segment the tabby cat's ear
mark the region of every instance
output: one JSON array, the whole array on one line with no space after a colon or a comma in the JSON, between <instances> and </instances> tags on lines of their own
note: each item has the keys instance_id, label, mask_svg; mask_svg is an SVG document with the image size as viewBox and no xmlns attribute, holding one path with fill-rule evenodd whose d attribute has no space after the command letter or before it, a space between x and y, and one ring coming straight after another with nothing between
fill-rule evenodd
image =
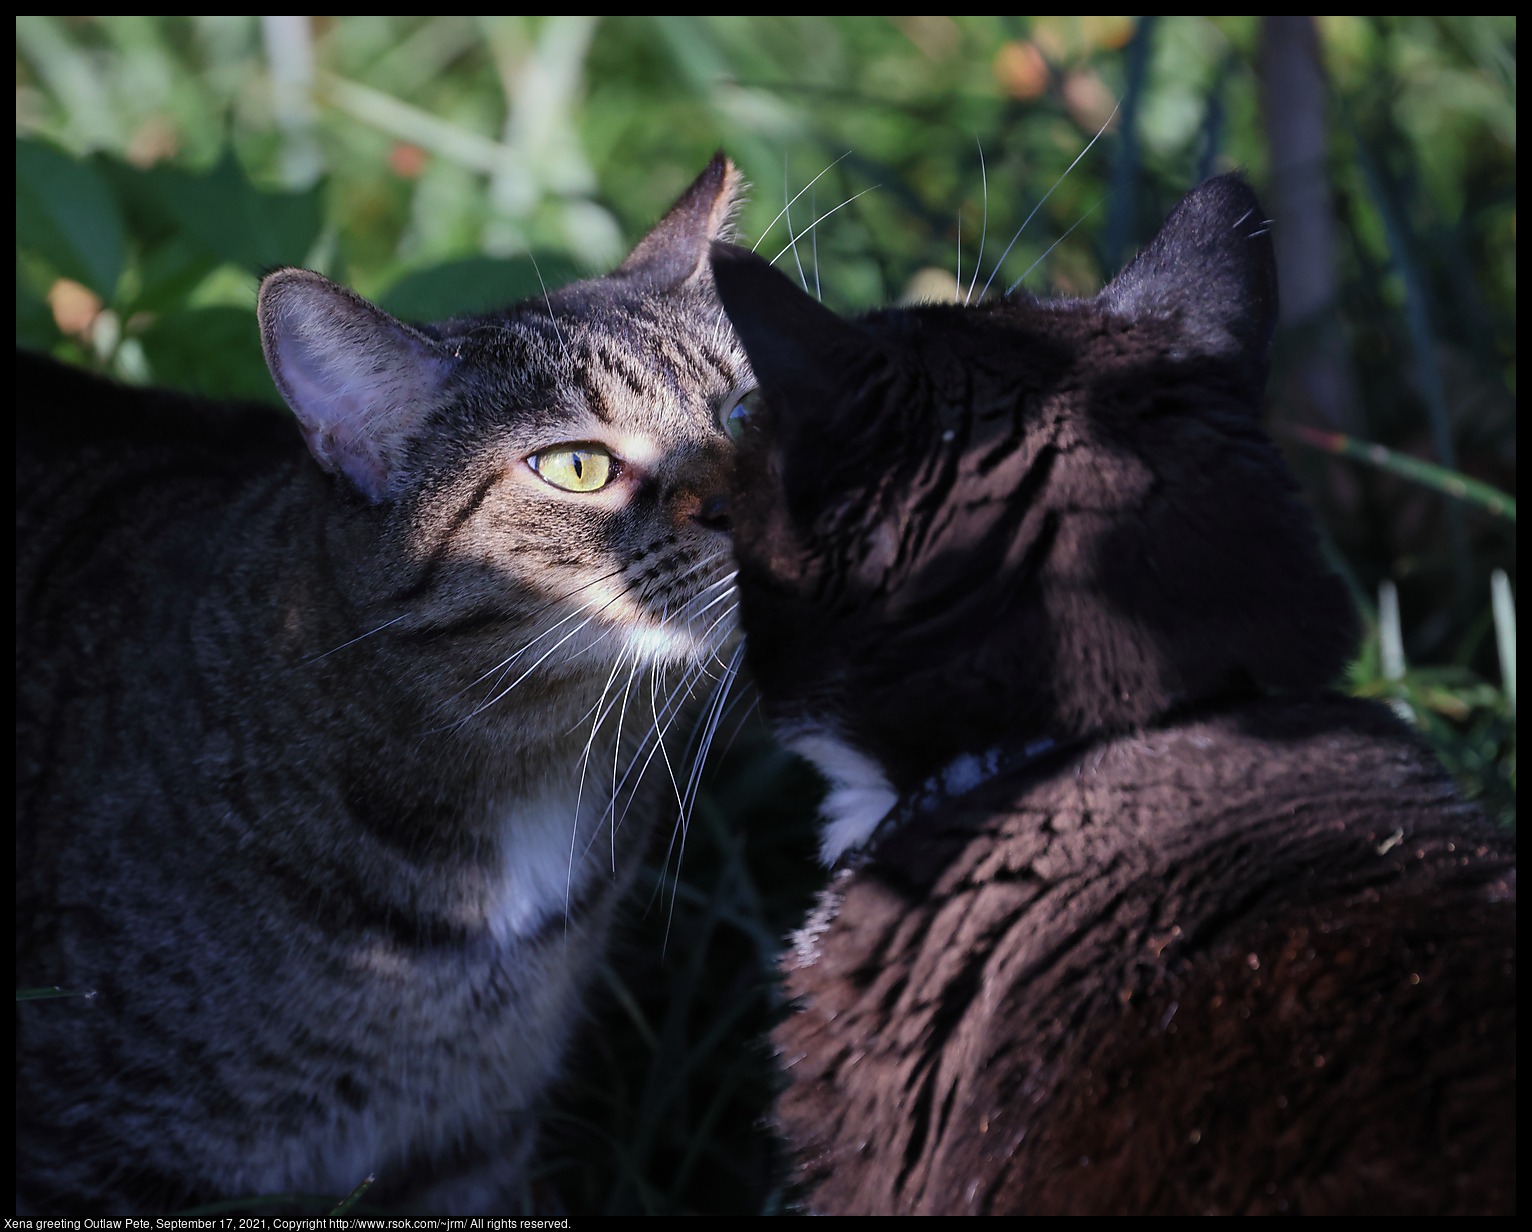
<instances>
[{"instance_id":1,"label":"tabby cat's ear","mask_svg":"<svg viewBox=\"0 0 1532 1232\"><path fill-rule=\"evenodd\" d=\"M348 290L311 271L288 268L269 275L261 284L257 309L265 358L276 386L296 416L312 455L328 472L345 475L372 502L386 498L405 443L429 412L441 403L446 361L439 344Z\"/></svg>"},{"instance_id":2,"label":"tabby cat's ear","mask_svg":"<svg viewBox=\"0 0 1532 1232\"><path fill-rule=\"evenodd\" d=\"M1175 207L1155 237L1100 295L1107 308L1118 316L1180 316L1187 355L1215 357L1243 364L1256 385L1265 385L1278 309L1276 268L1267 219L1252 189L1237 172L1204 181Z\"/></svg>"},{"instance_id":3,"label":"tabby cat's ear","mask_svg":"<svg viewBox=\"0 0 1532 1232\"><path fill-rule=\"evenodd\" d=\"M710 242L731 237L733 217L741 202L744 182L737 168L719 150L702 173L612 275L632 279L659 292L672 291L684 283L699 281L706 276Z\"/></svg>"},{"instance_id":4,"label":"tabby cat's ear","mask_svg":"<svg viewBox=\"0 0 1532 1232\"><path fill-rule=\"evenodd\" d=\"M880 349L880 345L864 331L840 318L793 284L791 280L749 250L727 243L715 243L712 248L712 271L718 295L750 361L752 370L772 405L804 409L800 419L814 420L819 412L829 413L844 404L839 389L852 359Z\"/></svg>"}]
</instances>

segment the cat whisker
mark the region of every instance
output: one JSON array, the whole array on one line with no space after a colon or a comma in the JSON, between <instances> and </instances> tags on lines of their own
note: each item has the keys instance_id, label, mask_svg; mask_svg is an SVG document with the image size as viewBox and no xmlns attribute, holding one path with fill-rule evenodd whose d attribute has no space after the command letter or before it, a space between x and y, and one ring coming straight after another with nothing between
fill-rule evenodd
<instances>
[{"instance_id":1,"label":"cat whisker","mask_svg":"<svg viewBox=\"0 0 1532 1232\"><path fill-rule=\"evenodd\" d=\"M687 796L682 804L678 821L679 845L671 844L677 847L677 862L678 872L684 857L684 847L692 812L695 806L708 753L724 710L724 704L743 658L744 648L742 643L736 650L728 669L715 687L704 710L704 722L699 729L702 733L688 778ZM673 891L666 933L667 943L670 922L673 918L676 896Z\"/></svg>"},{"instance_id":2,"label":"cat whisker","mask_svg":"<svg viewBox=\"0 0 1532 1232\"><path fill-rule=\"evenodd\" d=\"M705 643L713 631L721 626L727 627L737 611L737 605L721 613L711 622L699 640ZM702 667L705 671L707 662L717 662L722 669L727 670L727 666L718 657L717 652L726 638L721 638L717 644L710 648L708 659L703 661Z\"/></svg>"},{"instance_id":3,"label":"cat whisker","mask_svg":"<svg viewBox=\"0 0 1532 1232\"><path fill-rule=\"evenodd\" d=\"M621 736L633 684L640 671L639 660L635 655L622 696L622 705L618 718L616 736L613 743L612 760L612 779L616 783L621 747ZM616 876L616 834L617 826L614 809L609 806L607 813L614 815L610 830L612 873ZM615 790L612 798L615 803Z\"/></svg>"},{"instance_id":4,"label":"cat whisker","mask_svg":"<svg viewBox=\"0 0 1532 1232\"><path fill-rule=\"evenodd\" d=\"M804 230L799 232L797 238L801 239L805 235L834 213L857 200L861 196L880 188L881 184L870 186L828 211L813 222ZM782 249L770 263L775 264L788 250L791 245Z\"/></svg>"},{"instance_id":5,"label":"cat whisker","mask_svg":"<svg viewBox=\"0 0 1532 1232\"><path fill-rule=\"evenodd\" d=\"M558 323L557 318L553 311L547 288L540 271L535 255L529 252L528 255L532 262L544 295L545 305L559 341L562 352L566 361L570 360L569 352Z\"/></svg>"},{"instance_id":6,"label":"cat whisker","mask_svg":"<svg viewBox=\"0 0 1532 1232\"><path fill-rule=\"evenodd\" d=\"M524 681L560 647L591 623L602 612L627 594L625 589L597 609L584 621L557 642L513 682L453 726L459 727L489 707L505 697Z\"/></svg>"},{"instance_id":7,"label":"cat whisker","mask_svg":"<svg viewBox=\"0 0 1532 1232\"><path fill-rule=\"evenodd\" d=\"M849 150L829 164L795 196L785 205L783 210L769 222L750 251L756 251L775 225L798 199L840 162L849 156Z\"/></svg>"},{"instance_id":8,"label":"cat whisker","mask_svg":"<svg viewBox=\"0 0 1532 1232\"><path fill-rule=\"evenodd\" d=\"M489 669L469 684L449 696L455 697L498 671L502 679L511 666L545 638L551 635L568 622L588 612L593 612L592 619L614 603L631 593L633 588L631 583L625 583L623 589L599 607L593 609L589 604L581 606L558 621L504 660ZM592 651L617 629L613 627L604 631L588 645L573 654L570 658L576 658ZM569 594L578 593L579 590L587 589L625 571L618 569L582 585ZM682 579L716 561L721 554L715 554L706 560L695 565L681 576ZM589 618L552 647L549 653L561 646L572 636L591 623ZM533 670L547 658L546 654L509 688L513 689ZM550 605L545 605L538 610L545 610ZM497 697L486 703L491 704ZM498 679L496 685L491 687L498 687Z\"/></svg>"},{"instance_id":9,"label":"cat whisker","mask_svg":"<svg viewBox=\"0 0 1532 1232\"><path fill-rule=\"evenodd\" d=\"M719 603L726 601L734 595L733 582L736 574L732 573L726 577L711 583L689 602L687 606L695 604L711 590L720 586L724 588L709 601L696 607L683 617L678 612L677 623L683 623L689 627L705 613Z\"/></svg>"},{"instance_id":10,"label":"cat whisker","mask_svg":"<svg viewBox=\"0 0 1532 1232\"><path fill-rule=\"evenodd\" d=\"M668 694L662 707L658 702L659 682L658 670L651 674L651 709L655 722L637 748L626 772L614 786L608 808L614 813L622 788L634 774L634 768L638 767L634 788L622 813L614 818L613 826L620 826L636 798L638 789L656 754L662 757L677 801L678 811L682 808L684 795L663 738L684 711L684 706L675 704L678 697L689 696L692 684L701 674L694 669L688 669L675 689ZM638 763L652 735L656 743L639 768ZM668 864L669 848L664 861Z\"/></svg>"},{"instance_id":11,"label":"cat whisker","mask_svg":"<svg viewBox=\"0 0 1532 1232\"><path fill-rule=\"evenodd\" d=\"M581 793L577 800L573 818L565 898L566 928L576 850L578 846L580 811L585 775L590 763L590 758L600 727L617 703L615 698L611 706L593 723L591 735L582 754ZM634 654L630 659L618 661L603 691L603 696L626 661L628 668L628 679L621 695L622 705L613 739L613 778L616 779L616 760L621 747L623 721L626 711L626 703L635 677L640 669L638 655ZM611 802L596 823L580 857L582 863L599 837L602 822L611 811ZM612 874L616 876L616 829L614 824L611 833Z\"/></svg>"},{"instance_id":12,"label":"cat whisker","mask_svg":"<svg viewBox=\"0 0 1532 1232\"><path fill-rule=\"evenodd\" d=\"M679 784L664 745L664 735L684 709L677 701L689 694L693 683L706 673L706 659L689 664L675 688L668 693L662 707L658 699L661 664L657 661L651 664L651 707L654 723L639 742L626 772L619 779L617 761L621 749L620 730L625 717L631 688L639 670L639 657L635 655L621 702L623 709L619 721L619 737L614 745L613 776L615 783L607 813L614 813L621 789L627 783L651 739L656 743L639 769L634 789L635 793L656 753L663 756L673 787L676 791L678 807L684 807L686 792ZM714 617L697 641L706 646L715 630L721 626L730 628L734 609L730 609ZM711 589L732 584L735 570L705 587L692 602ZM733 593L731 588L705 605L703 611L730 597ZM694 567L693 571L716 562L724 553L718 553ZM615 699L597 721L597 728L618 703ZM708 659L717 659L717 645L708 650ZM613 817L613 833L622 818ZM694 620L701 615L699 610L687 619ZM608 680L608 689L621 663ZM592 741L596 730L593 726Z\"/></svg>"},{"instance_id":13,"label":"cat whisker","mask_svg":"<svg viewBox=\"0 0 1532 1232\"><path fill-rule=\"evenodd\" d=\"M789 245L792 249L799 273L805 292L807 291L807 282L796 247L796 240L793 235L790 208L792 202L788 201L784 208L783 213L785 217L789 238ZM787 156L784 156L784 199L788 190L787 167Z\"/></svg>"},{"instance_id":14,"label":"cat whisker","mask_svg":"<svg viewBox=\"0 0 1532 1232\"><path fill-rule=\"evenodd\" d=\"M475 679L449 695L447 701L457 697L489 677L500 673L491 688L496 688L513 665L542 641L553 634L570 621L592 611L592 604L583 604L548 628L508 656L488 669Z\"/></svg>"},{"instance_id":15,"label":"cat whisker","mask_svg":"<svg viewBox=\"0 0 1532 1232\"><path fill-rule=\"evenodd\" d=\"M662 754L668 769L679 807L683 795L663 742L664 735L684 711L684 705L677 700L689 696L692 686L703 674L698 665L689 665L675 688L668 693L662 706L658 704L659 671L652 675L651 709L654 716L653 732L658 737L656 749L650 753L638 775L641 780L656 752ZM625 784L645 746L641 743L619 785ZM614 789L612 808L615 804L617 793Z\"/></svg>"},{"instance_id":16,"label":"cat whisker","mask_svg":"<svg viewBox=\"0 0 1532 1232\"><path fill-rule=\"evenodd\" d=\"M599 713L591 725L591 733L585 744L580 757L580 774L573 813L571 844L566 877L565 908L565 926L567 932L569 907L581 810L590 761L590 756L600 728L609 710ZM606 696L622 665L621 659L614 666L592 711L600 711Z\"/></svg>"},{"instance_id":17,"label":"cat whisker","mask_svg":"<svg viewBox=\"0 0 1532 1232\"><path fill-rule=\"evenodd\" d=\"M689 776L687 788L688 801L683 801L682 812L683 833L695 801L696 793L699 788L703 764L720 716L723 704L743 657L744 650L743 643L735 652L723 676L719 678L704 708L704 721L700 728L702 734Z\"/></svg>"},{"instance_id":18,"label":"cat whisker","mask_svg":"<svg viewBox=\"0 0 1532 1232\"><path fill-rule=\"evenodd\" d=\"M982 149L982 144L975 136L981 165L981 178L983 190L983 220L981 230L981 243L972 280L963 301L965 306L969 304L982 264L983 255L987 234L987 174ZM959 264L958 286L961 287L961 277ZM958 255L961 261L961 248Z\"/></svg>"},{"instance_id":19,"label":"cat whisker","mask_svg":"<svg viewBox=\"0 0 1532 1232\"><path fill-rule=\"evenodd\" d=\"M589 606L580 606L534 637L507 658L492 666L475 679L449 695L447 700L456 697L497 672L502 672L544 638L552 634L569 621L589 610ZM623 572L619 567L606 574L584 583L563 595L550 599L531 611L524 619L530 621L554 606Z\"/></svg>"},{"instance_id":20,"label":"cat whisker","mask_svg":"<svg viewBox=\"0 0 1532 1232\"><path fill-rule=\"evenodd\" d=\"M812 243L813 265L815 272L815 298L822 302L822 294L820 282L820 273L817 252L817 230L812 230ZM811 215L817 210L817 193L811 196Z\"/></svg>"},{"instance_id":21,"label":"cat whisker","mask_svg":"<svg viewBox=\"0 0 1532 1232\"><path fill-rule=\"evenodd\" d=\"M720 668L727 668L718 655L718 652L728 638L724 636L719 638L717 642L710 652L710 661L719 664ZM720 623L736 621L738 611L738 607L737 603L720 617Z\"/></svg>"},{"instance_id":22,"label":"cat whisker","mask_svg":"<svg viewBox=\"0 0 1532 1232\"><path fill-rule=\"evenodd\" d=\"M1119 103L1092 139L1032 210L1005 249L979 297L981 302L1009 253L1025 228L1047 200L1073 169L1085 156L1104 133L1114 118L1121 103Z\"/></svg>"},{"instance_id":23,"label":"cat whisker","mask_svg":"<svg viewBox=\"0 0 1532 1232\"><path fill-rule=\"evenodd\" d=\"M1037 259L1006 291L1007 295L1011 294L1040 263L1075 229L1099 207L1107 198L1103 197L1073 224L1052 244Z\"/></svg>"},{"instance_id":24,"label":"cat whisker","mask_svg":"<svg viewBox=\"0 0 1532 1232\"><path fill-rule=\"evenodd\" d=\"M628 773L619 780L617 771L622 745L621 733L634 683L639 679L645 667L636 655L628 663L629 675L622 693L622 708L613 742L613 785L607 805L593 828L580 857L583 862L599 838L603 821L611 820L609 831L611 848L612 872L616 875L616 831L627 811L619 818L615 813L617 798L639 756L652 737L663 734L654 728L646 731L639 741L634 757L630 762ZM641 770L630 798L630 805L642 784L643 775Z\"/></svg>"},{"instance_id":25,"label":"cat whisker","mask_svg":"<svg viewBox=\"0 0 1532 1232\"><path fill-rule=\"evenodd\" d=\"M406 618L410 613L405 613L371 630L333 648L303 661L295 666L299 667L306 667L338 651L374 635Z\"/></svg>"},{"instance_id":26,"label":"cat whisker","mask_svg":"<svg viewBox=\"0 0 1532 1232\"><path fill-rule=\"evenodd\" d=\"M588 755L596 736L596 732L605 717L606 712L602 710L607 694L613 681L622 667L624 659L619 658L615 663L597 700L564 734L572 734L594 715L600 714L592 725L592 733L582 752L582 757Z\"/></svg>"}]
</instances>

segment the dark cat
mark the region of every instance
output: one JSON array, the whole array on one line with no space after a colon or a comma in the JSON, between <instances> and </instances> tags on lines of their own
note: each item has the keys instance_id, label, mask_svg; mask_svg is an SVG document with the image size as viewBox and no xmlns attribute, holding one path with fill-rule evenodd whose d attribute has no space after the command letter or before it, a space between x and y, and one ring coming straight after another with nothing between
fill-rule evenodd
<instances>
[{"instance_id":1,"label":"dark cat","mask_svg":"<svg viewBox=\"0 0 1532 1232\"><path fill-rule=\"evenodd\" d=\"M1464 1213L1514 1210L1514 847L1454 787L1418 738L1381 706L1325 693L1354 643L1354 620L1280 457L1258 423L1278 300L1267 222L1244 181L1224 175L1189 194L1142 254L1095 299L886 310L844 323L748 253L715 244L714 279L761 384L756 425L744 434L733 508L746 653L777 731L830 778L822 852L843 865L787 963L787 991L801 1006L774 1034L787 1082L777 1120L797 1153L810 1209L824 1213Z\"/></svg>"},{"instance_id":2,"label":"dark cat","mask_svg":"<svg viewBox=\"0 0 1532 1232\"><path fill-rule=\"evenodd\" d=\"M410 327L311 272L282 270L264 280L258 308L268 362L309 447L286 415L109 383L38 358L18 355L18 983L94 992L18 1006L18 1206L25 1211L124 1215L264 1192L346 1193L373 1172L379 1197L455 1213L518 1211L538 1099L558 1072L611 921L670 788L655 744L734 625L725 484L732 447L720 421L751 377L712 290L707 245L727 230L740 179L720 155L617 271L490 316Z\"/></svg>"}]
</instances>

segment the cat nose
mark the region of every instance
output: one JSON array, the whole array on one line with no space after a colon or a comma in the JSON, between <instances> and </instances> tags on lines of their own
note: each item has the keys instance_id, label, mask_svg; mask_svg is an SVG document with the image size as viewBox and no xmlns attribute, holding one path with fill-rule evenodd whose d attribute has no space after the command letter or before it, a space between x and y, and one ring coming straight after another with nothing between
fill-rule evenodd
<instances>
[{"instance_id":1,"label":"cat nose","mask_svg":"<svg viewBox=\"0 0 1532 1232\"><path fill-rule=\"evenodd\" d=\"M705 528L723 533L731 532L731 524L728 498L726 493L717 493L701 500L696 511L691 514L692 519Z\"/></svg>"}]
</instances>

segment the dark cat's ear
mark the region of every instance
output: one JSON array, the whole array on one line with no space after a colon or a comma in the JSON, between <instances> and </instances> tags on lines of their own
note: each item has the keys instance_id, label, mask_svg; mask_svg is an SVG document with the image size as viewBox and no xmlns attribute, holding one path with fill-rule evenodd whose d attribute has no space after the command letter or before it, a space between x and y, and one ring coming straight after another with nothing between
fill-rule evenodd
<instances>
[{"instance_id":1,"label":"dark cat's ear","mask_svg":"<svg viewBox=\"0 0 1532 1232\"><path fill-rule=\"evenodd\" d=\"M311 271L288 268L268 275L259 289L258 315L265 358L276 386L296 416L313 457L329 472L344 475L372 502L386 498L405 442L429 412L441 404L446 361L438 343L348 290Z\"/></svg>"},{"instance_id":2,"label":"dark cat's ear","mask_svg":"<svg viewBox=\"0 0 1532 1232\"><path fill-rule=\"evenodd\" d=\"M1276 269L1268 221L1256 196L1240 174L1231 173L1205 181L1177 205L1154 238L1101 294L1101 302L1117 316L1179 316L1187 355L1215 357L1244 364L1256 385L1265 384L1278 308Z\"/></svg>"},{"instance_id":3,"label":"dark cat's ear","mask_svg":"<svg viewBox=\"0 0 1532 1232\"><path fill-rule=\"evenodd\" d=\"M710 242L731 237L733 217L740 203L744 184L739 172L720 150L700 175L615 272L613 277L630 278L663 293L705 276Z\"/></svg>"},{"instance_id":4,"label":"dark cat's ear","mask_svg":"<svg viewBox=\"0 0 1532 1232\"><path fill-rule=\"evenodd\" d=\"M751 367L771 403L785 409L802 407L808 416L834 409L841 400L836 394L850 358L878 346L868 334L826 309L758 255L732 244L716 242L712 247L712 270L718 296L751 362Z\"/></svg>"}]
</instances>

